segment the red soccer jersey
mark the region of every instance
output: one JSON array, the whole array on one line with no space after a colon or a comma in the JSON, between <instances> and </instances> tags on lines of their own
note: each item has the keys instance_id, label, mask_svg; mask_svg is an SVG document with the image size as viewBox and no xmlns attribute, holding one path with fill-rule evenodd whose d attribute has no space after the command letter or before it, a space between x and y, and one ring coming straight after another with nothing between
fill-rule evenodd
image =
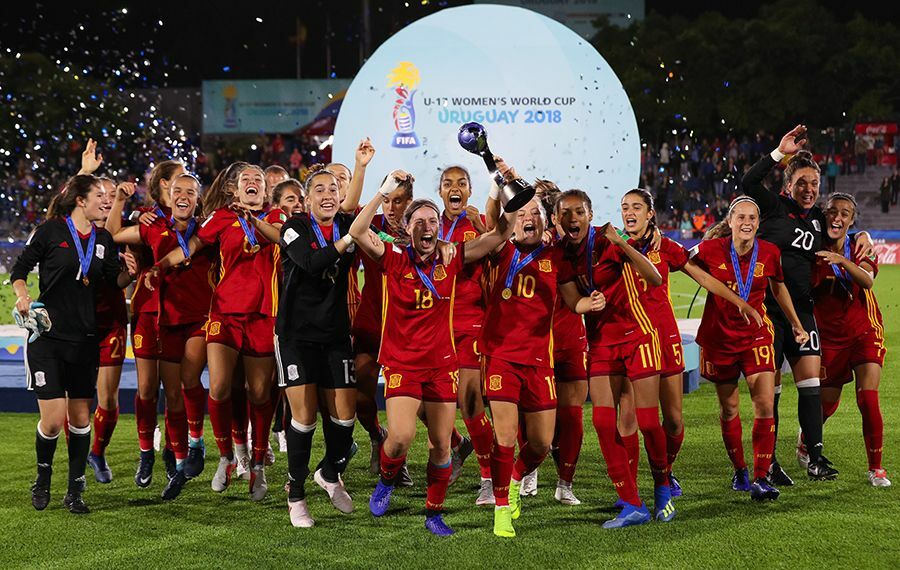
<instances>
[{"instance_id":1,"label":"red soccer jersey","mask_svg":"<svg viewBox=\"0 0 900 570\"><path fill-rule=\"evenodd\" d=\"M644 254L657 270L662 278L662 284L657 287L650 287L630 264L628 264L634 280L638 287L640 299L652 323L658 328L674 331L678 328L670 296L669 283L669 273L681 270L687 263L689 258L687 250L677 242L663 236L658 251L649 250L645 251L632 239L629 243Z\"/></svg>"},{"instance_id":2,"label":"red soccer jersey","mask_svg":"<svg viewBox=\"0 0 900 570\"><path fill-rule=\"evenodd\" d=\"M468 333L478 335L481 329L485 311L484 294L481 281L483 273L483 262L477 262L466 265L457 280L456 289L456 299L454 309L454 330L456 335ZM476 238L479 234L470 220L463 213L454 226L454 220L448 218L446 214L442 214L440 218L441 228L440 232L442 240L458 243L463 243Z\"/></svg>"},{"instance_id":3,"label":"red soccer jersey","mask_svg":"<svg viewBox=\"0 0 900 570\"><path fill-rule=\"evenodd\" d=\"M837 277L831 265L819 257L813 275L814 312L822 343L837 348L852 345L857 338L868 333L874 333L883 340L884 336L882 316L873 292L861 287L851 280L844 285ZM878 272L877 260L861 258L855 254L855 239L848 237L851 241L850 254L852 261L858 265L865 262L872 266L875 276Z\"/></svg>"},{"instance_id":4,"label":"red soccer jersey","mask_svg":"<svg viewBox=\"0 0 900 570\"><path fill-rule=\"evenodd\" d=\"M702 346L706 343L737 347L753 342L762 327L758 327L753 320L748 324L733 304L718 296L708 294L696 342ZM780 281L784 280L779 249L772 243L757 238L758 248L756 264L752 271L754 277L747 302L764 317L764 327L771 329L772 325L765 313L764 301L770 278ZM691 251L691 258L715 278L724 283L738 294L737 278L731 259L731 247L732 241L730 237L703 241ZM749 272L752 255L752 250L739 257L741 279L745 280Z\"/></svg>"},{"instance_id":5,"label":"red soccer jersey","mask_svg":"<svg viewBox=\"0 0 900 570\"><path fill-rule=\"evenodd\" d=\"M627 258L622 250L603 236L601 228L597 227L594 246L590 256L594 289L603 293L606 300L606 307L600 312L590 312L585 315L586 329L589 344L593 346L610 346L628 342L631 336L655 335L656 331L639 299L638 290L631 271L623 271ZM566 260L559 274L559 283L575 281L582 295L589 295L587 272L588 261L587 246L588 239L586 237L574 253L566 253Z\"/></svg>"},{"instance_id":6,"label":"red soccer jersey","mask_svg":"<svg viewBox=\"0 0 900 570\"><path fill-rule=\"evenodd\" d=\"M484 326L478 344L483 354L517 364L548 367L553 367L551 331L557 295L557 277L562 259L562 251L556 246L546 247L514 276L506 294L507 280L517 247L508 241L493 261L499 271L489 294ZM520 261L531 253L536 248L520 249Z\"/></svg>"},{"instance_id":7,"label":"red soccer jersey","mask_svg":"<svg viewBox=\"0 0 900 570\"><path fill-rule=\"evenodd\" d=\"M357 268L361 262L364 273L364 284L360 295L359 308L354 317L361 319L374 319L380 329L382 297L382 265L361 252L357 254L358 261L353 265ZM383 215L379 214L373 218L372 225L389 235L397 236ZM385 248L391 245L386 243Z\"/></svg>"},{"instance_id":8,"label":"red soccer jersey","mask_svg":"<svg viewBox=\"0 0 900 570\"><path fill-rule=\"evenodd\" d=\"M161 309L158 322L162 325L180 325L205 321L208 317L210 302L215 286L215 276L211 249L207 248L196 253L191 259L190 264L172 268L164 276L158 288L161 301ZM173 250L180 248L175 232L168 219L158 217L151 226L140 226L141 241L148 246L153 253L154 262L157 262ZM191 237L185 230L182 234L186 244ZM192 233L197 231L196 225Z\"/></svg>"},{"instance_id":9,"label":"red soccer jersey","mask_svg":"<svg viewBox=\"0 0 900 570\"><path fill-rule=\"evenodd\" d=\"M279 283L277 267L280 261L280 247L264 239L251 225L249 229L254 233L259 249L254 252L235 212L226 206L213 212L201 225L196 236L207 246L218 242L220 255L220 271L219 282L212 296L210 312L221 314L261 314L272 317L276 316L278 303ZM274 224L284 223L287 217L281 209L272 209L265 213L265 221Z\"/></svg>"},{"instance_id":10,"label":"red soccer jersey","mask_svg":"<svg viewBox=\"0 0 900 570\"><path fill-rule=\"evenodd\" d=\"M378 362L387 367L408 370L444 368L457 365L453 329L455 284L463 269L464 245L460 247L450 265L438 264L433 256L426 264L417 258L415 263L409 254L409 249L386 243L381 263L383 269L382 286L386 289L383 298L381 340ZM430 277L439 297L435 296L418 275L417 268Z\"/></svg>"},{"instance_id":11,"label":"red soccer jersey","mask_svg":"<svg viewBox=\"0 0 900 570\"><path fill-rule=\"evenodd\" d=\"M159 305L158 289L150 290L145 286L145 272L152 266L154 262L152 254L148 249L140 249L135 253L142 269L136 279L132 294L131 303L131 311L133 314L144 313L158 313ZM155 212L158 218L166 218L171 216L171 208L160 205L156 205L151 207L142 207L137 209L136 212L142 214L148 212Z\"/></svg>"}]
</instances>

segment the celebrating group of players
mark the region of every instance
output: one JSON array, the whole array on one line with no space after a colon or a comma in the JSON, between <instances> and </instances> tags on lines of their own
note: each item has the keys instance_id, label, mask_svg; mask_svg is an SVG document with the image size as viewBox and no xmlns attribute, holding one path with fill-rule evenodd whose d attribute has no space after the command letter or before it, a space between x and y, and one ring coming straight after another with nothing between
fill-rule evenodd
<instances>
[{"instance_id":1,"label":"celebrating group of players","mask_svg":"<svg viewBox=\"0 0 900 570\"><path fill-rule=\"evenodd\" d=\"M657 231L652 196L643 189L628 190L621 199L623 230L593 226L589 195L538 179L535 198L514 212L505 212L494 181L483 216L469 202L472 180L466 169L454 165L442 171L438 191L443 205L414 196L414 178L402 169L387 174L373 198L359 207L366 170L375 150L368 138L359 144L353 171L338 163L312 171L301 185L280 168L233 163L207 189L177 161L162 161L150 173L149 190L154 203L122 219L136 185L92 176L103 160L90 140L81 169L58 195L12 270L17 312L25 319L45 309L52 325L26 347L28 385L37 395L41 416L36 433L37 473L31 500L38 511L48 506L53 458L60 431L66 430L69 454L68 510L83 514L86 462L100 484L112 481L105 454L118 417L118 386L129 319L122 289L134 280L130 326L139 383L135 402L140 458L134 482L141 488L152 484L159 387L165 391L165 500L173 499L205 468L204 419L207 408L219 456L211 489L224 493L235 477L247 478L251 500L267 496L266 466L274 460L268 443L274 418L287 443L289 520L296 527L312 527L305 490L318 414L322 415L325 451L312 476L341 513L355 509L342 475L357 448L352 438L357 417L372 441L371 472L379 477L368 503L374 517L388 514L395 487L413 485L405 460L420 420L428 429L426 529L439 536L454 533L442 516L445 496L467 456L474 451L482 474L477 505L494 505L494 534L513 538L524 495L536 493L536 469L552 453L558 475L555 498L564 505L579 505L572 486L583 438L583 406L590 393L592 418L620 512L604 528L673 521L682 489L672 470L684 438L682 403L684 356L668 288L670 272L683 271L709 291L698 335L702 375L716 385L724 444L734 467L732 488L759 500L774 500L791 481L775 458L781 364L788 359L798 388L801 432L797 453L812 479L833 479L838 473L822 453L822 424L837 408L842 386L855 379L872 486L891 485L881 464L882 424L877 393L885 352L881 315L871 289L878 266L867 234L847 235L857 213L854 197L835 193L819 208L819 168L801 148L806 127L797 126L744 177L745 194L733 201L726 217L690 252ZM744 460L737 380L744 375L753 401L753 474ZM641 431L653 479L653 510L646 507L636 485ZM761 182L787 155L783 189L769 190ZM379 375L384 379L387 427L380 425L375 401ZM40 299L29 298L25 279L39 265ZM458 408L469 434L463 437L454 427ZM501 176L511 180L517 173L498 158ZM90 406L97 393L92 445ZM199 381L208 366L209 392Z\"/></svg>"}]
</instances>

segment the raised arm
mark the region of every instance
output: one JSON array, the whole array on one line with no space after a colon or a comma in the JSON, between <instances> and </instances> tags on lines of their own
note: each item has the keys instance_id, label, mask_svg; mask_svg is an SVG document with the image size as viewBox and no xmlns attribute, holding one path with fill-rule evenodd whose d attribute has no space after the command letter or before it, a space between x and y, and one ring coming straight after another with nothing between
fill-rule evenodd
<instances>
[{"instance_id":1,"label":"raised arm","mask_svg":"<svg viewBox=\"0 0 900 570\"><path fill-rule=\"evenodd\" d=\"M341 211L352 214L356 212L360 202L366 169L369 163L375 154L375 149L368 137L359 143L355 156L355 162L353 174L343 201L340 206Z\"/></svg>"},{"instance_id":2,"label":"raised arm","mask_svg":"<svg viewBox=\"0 0 900 570\"><path fill-rule=\"evenodd\" d=\"M620 248L642 278L650 285L655 287L662 284L662 279L659 273L651 262L641 253L635 249L622 237L611 223L607 223L604 227L604 236L611 242Z\"/></svg>"},{"instance_id":3,"label":"raised arm","mask_svg":"<svg viewBox=\"0 0 900 570\"><path fill-rule=\"evenodd\" d=\"M81 165L78 175L89 175L94 173L102 163L103 159L102 154L96 152L96 147L97 143L93 139L89 138L86 144L85 149L82 154Z\"/></svg>"},{"instance_id":4,"label":"raised arm","mask_svg":"<svg viewBox=\"0 0 900 570\"><path fill-rule=\"evenodd\" d=\"M751 318L758 326L762 326L764 323L762 318L757 311L739 296L723 283L708 273L692 260L689 260L682 270L709 292L724 299L737 307L742 315L749 324Z\"/></svg>"},{"instance_id":5,"label":"raised arm","mask_svg":"<svg viewBox=\"0 0 900 570\"><path fill-rule=\"evenodd\" d=\"M136 189L136 184L128 182L123 182L118 185L116 189L116 195L107 218L105 226L106 230L116 239L117 234L122 230L122 215L125 203L133 196ZM127 243L121 241L116 243Z\"/></svg>"},{"instance_id":6,"label":"raised arm","mask_svg":"<svg viewBox=\"0 0 900 570\"><path fill-rule=\"evenodd\" d=\"M766 215L778 206L778 189L768 190L763 183L764 179L771 171L786 155L793 154L802 149L802 145L806 138L807 128L803 125L798 125L782 137L778 147L768 155L763 157L753 165L741 180L741 188L744 193L754 199L759 206L762 215Z\"/></svg>"},{"instance_id":7,"label":"raised arm","mask_svg":"<svg viewBox=\"0 0 900 570\"><path fill-rule=\"evenodd\" d=\"M367 256L376 260L380 260L384 253L384 243L379 239L375 240L371 239L369 228L376 213L382 202L382 198L388 196L397 188L401 180L412 179L411 175L401 170L394 170L385 180L379 190L377 195L370 200L357 216L351 226L348 234Z\"/></svg>"},{"instance_id":8,"label":"raised arm","mask_svg":"<svg viewBox=\"0 0 900 570\"><path fill-rule=\"evenodd\" d=\"M463 262L468 263L479 260L496 249L512 236L514 228L514 220L516 215L514 211L513 213L506 213L499 218L497 226L491 230L466 243L464 249L464 257Z\"/></svg>"}]
</instances>

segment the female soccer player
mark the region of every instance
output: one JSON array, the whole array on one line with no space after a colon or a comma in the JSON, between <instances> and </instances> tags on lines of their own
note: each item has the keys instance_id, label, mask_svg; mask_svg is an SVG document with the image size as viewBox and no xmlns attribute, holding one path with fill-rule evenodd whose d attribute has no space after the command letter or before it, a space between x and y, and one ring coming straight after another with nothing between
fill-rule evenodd
<instances>
[{"instance_id":1,"label":"female soccer player","mask_svg":"<svg viewBox=\"0 0 900 570\"><path fill-rule=\"evenodd\" d=\"M386 245L368 228L381 201L375 199L366 205L350 228L350 235L365 254L380 262L384 272L384 300L381 343L378 361L382 366L386 382L387 415L390 430L381 450L380 464L381 476L368 506L375 516L383 516L388 509L396 477L416 432L417 411L424 403L430 447L427 474L426 528L435 535L446 536L454 532L442 519L442 510L451 472L450 441L455 416L458 369L451 318L457 280L467 263L477 262L509 237L513 227L507 217L493 230L460 245L459 254L448 263L440 263L436 252L440 226L438 206L428 200L414 200L404 213L404 226L412 241L405 249L393 244ZM382 196L389 196L408 175L401 171L394 171L380 190Z\"/></svg>"},{"instance_id":2,"label":"female soccer player","mask_svg":"<svg viewBox=\"0 0 900 570\"><path fill-rule=\"evenodd\" d=\"M272 202L276 208L281 209L289 217L297 213L301 213L305 212L304 203L303 188L301 183L294 179L289 179L275 185L272 194Z\"/></svg>"},{"instance_id":3,"label":"female soccer player","mask_svg":"<svg viewBox=\"0 0 900 570\"><path fill-rule=\"evenodd\" d=\"M852 253L857 250L854 237L848 236L848 231L855 221L857 209L856 199L849 194L835 193L829 197L825 211L828 249L816 254L821 258L815 269L813 294L816 315L822 342L822 394L823 416L826 421L837 410L843 385L855 379L856 385L856 400L862 416L863 433L868 461L868 479L874 487L889 487L891 483L882 465L883 425L878 392L886 350L882 317L872 289L878 269L877 260Z\"/></svg>"},{"instance_id":4,"label":"female soccer player","mask_svg":"<svg viewBox=\"0 0 900 570\"><path fill-rule=\"evenodd\" d=\"M82 497L85 485L84 474L90 446L90 409L96 385L99 348L95 312L96 286L102 280L121 288L131 281L126 271L121 273L114 243L106 230L96 228L92 223L105 220L103 192L96 177L89 175L75 175L48 207L47 221L38 226L29 238L11 273L12 288L16 296L16 311L25 319L32 310L44 309L49 317L51 327L33 341L26 343L26 371L28 386L37 395L40 417L36 432L37 477L32 487L32 503L35 509L42 510L49 504L52 467L58 436L68 421L69 479L64 504L71 513L80 514L90 512ZM35 266L39 267L39 298L35 304L28 293L26 279Z\"/></svg>"},{"instance_id":5,"label":"female soccer player","mask_svg":"<svg viewBox=\"0 0 900 570\"><path fill-rule=\"evenodd\" d=\"M635 274L640 299L652 324L657 328L661 346L660 393L670 486L673 498L681 495L681 487L671 470L684 438L682 411L682 400L684 363L681 338L669 293L669 274L674 271L683 271L709 291L731 303L742 312L762 322L755 310L725 285L688 259L688 252L678 243L663 236L657 248L652 242L656 229L653 196L645 189L634 189L624 194L621 204L623 227L633 243L653 264L662 278L662 286L650 287ZM631 390L623 392L620 402L619 431L628 452L632 473L636 478L639 454L638 429Z\"/></svg>"},{"instance_id":6,"label":"female soccer player","mask_svg":"<svg viewBox=\"0 0 900 570\"><path fill-rule=\"evenodd\" d=\"M200 382L200 376L206 363L206 345L204 337L215 276L212 257L204 252L193 257L190 262L165 275L162 283L148 285L158 292L160 303L158 318L159 342L158 347L160 377L166 396L166 436L176 458L176 472L162 493L162 499L170 500L177 497L187 480L198 475L204 469L202 430L204 415L205 392ZM201 187L194 175L182 174L172 180L169 191L169 201L173 212L171 218L158 217L149 225L142 224L122 229L114 237L116 243L147 246L152 252L155 263L176 249L186 250L199 222L195 218ZM134 184L121 184L111 216L120 216L122 207L134 191ZM139 380L138 393L144 400L154 398L159 389L159 380L143 386Z\"/></svg>"},{"instance_id":7,"label":"female soccer player","mask_svg":"<svg viewBox=\"0 0 900 570\"><path fill-rule=\"evenodd\" d=\"M701 351L701 374L715 384L720 406L720 419L724 444L735 469L731 487L736 491L750 491L752 500L776 500L780 492L766 480L774 444L774 377L775 367L773 349L774 331L767 316L763 325L750 321L722 297L714 296L707 300L697 338ZM793 339L801 346L810 339L794 309L788 290L784 284L779 251L773 244L756 238L759 221L759 208L751 198L744 196L732 201L725 221L712 228L705 239L692 252L691 259L718 280L737 290L741 298L765 315L763 303L768 288L772 289L773 295L791 327ZM754 454L754 480L751 485L744 457L739 409L738 379L744 374L753 402L755 419L752 435Z\"/></svg>"},{"instance_id":8,"label":"female soccer player","mask_svg":"<svg viewBox=\"0 0 900 570\"><path fill-rule=\"evenodd\" d=\"M213 491L224 492L229 485L236 465L232 434L232 405L230 399L238 359L242 361L245 373L254 443L251 461L250 496L253 501L261 501L267 493L264 465L274 407L271 400L274 365L274 320L278 303L278 273L276 267L280 258L280 250L277 246L281 226L287 216L279 209L264 210L265 184L263 170L251 165L239 170L233 204L214 211L201 225L189 242L187 251L180 247L173 250L154 266L154 274L164 273L182 263L204 247L218 244L221 264L219 282L212 296L206 335L210 386L208 403L210 419L220 454L219 464L211 484Z\"/></svg>"},{"instance_id":9,"label":"female soccer player","mask_svg":"<svg viewBox=\"0 0 900 570\"><path fill-rule=\"evenodd\" d=\"M819 194L820 170L810 153L801 150L806 136L806 126L798 125L781 139L778 148L759 160L744 176L741 183L743 191L758 203L762 215L759 237L776 245L784 257L785 283L804 328L810 335L809 343L795 345L789 324L771 293L767 297L766 306L774 326L775 367L779 370L785 358L789 360L798 392L798 418L807 443L807 454L798 455L810 478L820 480L834 479L838 473L822 455L822 412L820 390L821 346L813 310L811 278L817 251L822 249L825 219L821 209L816 204ZM781 193L770 191L763 184L764 179L786 155L793 155L784 171L784 183ZM794 484L773 457L771 479L776 486ZM775 423L777 435L780 389L780 374L776 374ZM867 256L871 251L871 241L866 237L858 241L859 248L865 247Z\"/></svg>"}]
</instances>

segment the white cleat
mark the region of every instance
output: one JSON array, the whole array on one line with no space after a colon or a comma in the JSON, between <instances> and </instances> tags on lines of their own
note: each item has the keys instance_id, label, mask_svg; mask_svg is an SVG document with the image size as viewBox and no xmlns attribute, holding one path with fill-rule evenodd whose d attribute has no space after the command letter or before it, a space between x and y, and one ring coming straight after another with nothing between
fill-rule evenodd
<instances>
[{"instance_id":1,"label":"white cleat","mask_svg":"<svg viewBox=\"0 0 900 570\"><path fill-rule=\"evenodd\" d=\"M891 481L887 477L885 469L876 469L868 471L867 475L870 482L873 487L886 488L891 486Z\"/></svg>"},{"instance_id":2,"label":"white cleat","mask_svg":"<svg viewBox=\"0 0 900 570\"><path fill-rule=\"evenodd\" d=\"M216 472L213 477L211 483L212 490L216 492L224 492L228 487L231 481L232 475L236 468L236 464L234 460L230 460L226 457L221 457L218 464Z\"/></svg>"},{"instance_id":3,"label":"white cleat","mask_svg":"<svg viewBox=\"0 0 900 570\"><path fill-rule=\"evenodd\" d=\"M496 505L496 501L493 490L492 479L483 479L482 477L478 496L475 502L476 506L485 506L489 505L492 506Z\"/></svg>"},{"instance_id":4,"label":"white cleat","mask_svg":"<svg viewBox=\"0 0 900 570\"><path fill-rule=\"evenodd\" d=\"M525 475L522 480L520 490L520 496L536 496L538 491L538 473L536 468L534 471Z\"/></svg>"},{"instance_id":5,"label":"white cleat","mask_svg":"<svg viewBox=\"0 0 900 570\"><path fill-rule=\"evenodd\" d=\"M265 456L265 465L270 466L274 464L276 459L274 451L270 443Z\"/></svg>"},{"instance_id":6,"label":"white cleat","mask_svg":"<svg viewBox=\"0 0 900 570\"><path fill-rule=\"evenodd\" d=\"M307 505L306 500L292 501L288 500L288 507L291 524L297 528L310 528L314 526L314 521L309 512Z\"/></svg>"},{"instance_id":7,"label":"white cleat","mask_svg":"<svg viewBox=\"0 0 900 570\"><path fill-rule=\"evenodd\" d=\"M287 453L287 442L286 435L284 431L278 431L277 434L278 444L279 448L279 452L283 453Z\"/></svg>"},{"instance_id":8,"label":"white cleat","mask_svg":"<svg viewBox=\"0 0 900 570\"><path fill-rule=\"evenodd\" d=\"M805 470L808 469L809 463L809 455L806 446L803 441L802 436L802 429L798 434L796 452L798 464L799 464L801 468Z\"/></svg>"},{"instance_id":9,"label":"white cleat","mask_svg":"<svg viewBox=\"0 0 900 570\"><path fill-rule=\"evenodd\" d=\"M250 458L248 452L248 445L236 444L234 453L237 466L235 476L249 481L251 477L251 469L252 467Z\"/></svg>"},{"instance_id":10,"label":"white cleat","mask_svg":"<svg viewBox=\"0 0 900 570\"><path fill-rule=\"evenodd\" d=\"M346 490L339 475L337 484L326 481L323 477L320 468L314 474L314 481L323 489L327 492L333 506L341 512L347 514L352 513L354 509L352 499Z\"/></svg>"},{"instance_id":11,"label":"white cleat","mask_svg":"<svg viewBox=\"0 0 900 570\"><path fill-rule=\"evenodd\" d=\"M267 481L265 475L265 470L263 465L258 465L253 467L250 473L250 486L249 491L251 500L256 501L261 501L267 496Z\"/></svg>"},{"instance_id":12,"label":"white cleat","mask_svg":"<svg viewBox=\"0 0 900 570\"><path fill-rule=\"evenodd\" d=\"M580 505L581 501L575 496L572 490L572 483L568 483L562 480L558 480L554 497L558 501L563 505L572 506Z\"/></svg>"}]
</instances>

